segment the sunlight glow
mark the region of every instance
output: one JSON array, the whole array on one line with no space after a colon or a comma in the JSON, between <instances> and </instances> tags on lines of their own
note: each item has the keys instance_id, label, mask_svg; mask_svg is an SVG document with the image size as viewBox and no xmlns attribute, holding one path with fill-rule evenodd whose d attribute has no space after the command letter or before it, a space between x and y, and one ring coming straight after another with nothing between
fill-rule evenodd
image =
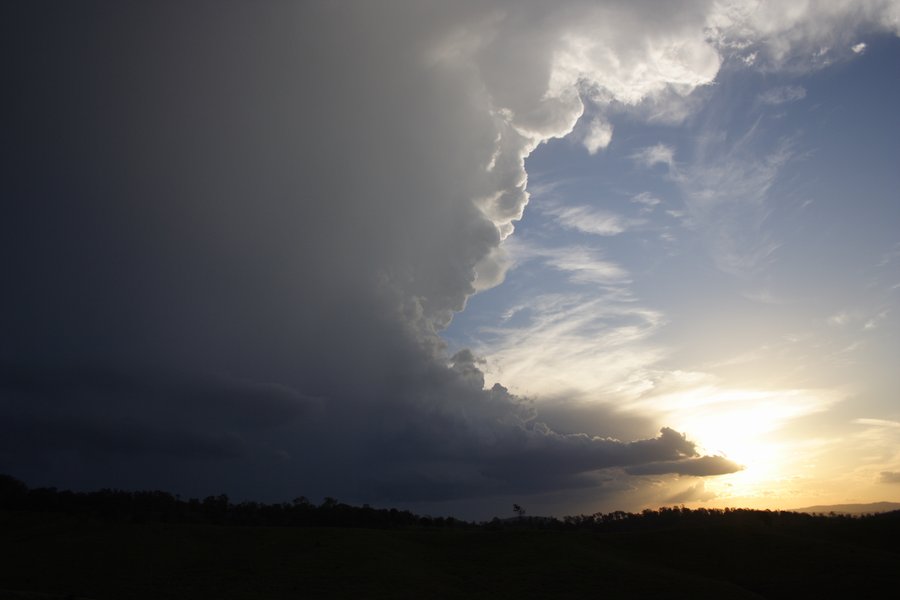
<instances>
[{"instance_id":1,"label":"sunlight glow","mask_svg":"<svg viewBox=\"0 0 900 600\"><path fill-rule=\"evenodd\" d=\"M711 486L724 491L727 486L729 495L757 495L768 489L786 474L785 463L790 462L789 444L779 438L779 430L791 420L826 409L833 402L829 395L806 390L776 390L772 391L703 387L654 398L654 402L665 407L675 427L699 443L698 450L704 454L723 455L745 467L740 472L716 478Z\"/></svg>"}]
</instances>

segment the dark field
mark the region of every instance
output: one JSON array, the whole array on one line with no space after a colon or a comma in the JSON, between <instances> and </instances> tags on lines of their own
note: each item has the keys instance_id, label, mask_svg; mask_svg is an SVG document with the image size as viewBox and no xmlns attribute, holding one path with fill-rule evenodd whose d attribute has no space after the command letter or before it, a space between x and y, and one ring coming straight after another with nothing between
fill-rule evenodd
<instances>
[{"instance_id":1,"label":"dark field","mask_svg":"<svg viewBox=\"0 0 900 600\"><path fill-rule=\"evenodd\" d=\"M807 523L782 525L751 519L692 524L646 524L636 530L546 529L513 523L490 527L446 528L413 527L381 529L330 527L274 527L126 521L86 515L0 510L0 598L94 598L98 599L159 598L571 598L650 597L701 598L893 597L900 584L897 515L841 520L812 519Z\"/></svg>"}]
</instances>

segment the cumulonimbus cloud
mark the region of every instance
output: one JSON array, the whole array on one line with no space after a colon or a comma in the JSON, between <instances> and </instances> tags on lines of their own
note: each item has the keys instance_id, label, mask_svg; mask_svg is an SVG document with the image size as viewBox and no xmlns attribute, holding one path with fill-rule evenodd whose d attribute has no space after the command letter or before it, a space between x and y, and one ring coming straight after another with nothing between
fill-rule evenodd
<instances>
[{"instance_id":1,"label":"cumulonimbus cloud","mask_svg":"<svg viewBox=\"0 0 900 600\"><path fill-rule=\"evenodd\" d=\"M524 160L539 143L569 134L589 103L634 105L651 97L684 96L715 79L731 34L763 31L770 45L779 34L735 14L713 19L708 2L686 0L663 5L626 2L595 3L443 2L140 5L94 2L16 9L3 21L14 30L5 43L14 47L7 140L16 150L5 167L3 196L16 199L13 214L0 220L0 253L8 286L0 301L0 424L0 467L34 484L156 486L192 492L278 498L297 493L396 498L478 496L517 486L533 491L574 487L584 472L616 466L642 472L708 474L727 471L724 461L697 456L691 443L671 430L637 442L559 434L542 425L531 406L499 385L486 390L473 356L447 357L439 333L475 290L502 279L500 243L510 236L528 201ZM881 23L897 10L869 2L867 22Z\"/></svg>"}]
</instances>

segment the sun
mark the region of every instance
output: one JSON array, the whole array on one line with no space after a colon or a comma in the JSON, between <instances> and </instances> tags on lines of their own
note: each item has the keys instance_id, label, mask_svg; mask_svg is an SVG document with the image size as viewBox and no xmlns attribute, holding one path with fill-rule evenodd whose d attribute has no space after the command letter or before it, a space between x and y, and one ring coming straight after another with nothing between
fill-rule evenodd
<instances>
[{"instance_id":1,"label":"sun","mask_svg":"<svg viewBox=\"0 0 900 600\"><path fill-rule=\"evenodd\" d=\"M770 492L785 475L787 463L791 461L790 445L780 437L780 431L786 423L802 415L814 412L823 405L821 400L804 390L778 390L720 389L702 388L668 397L666 401L674 427L696 443L700 454L721 455L741 465L742 471L714 478L713 486L728 490L729 495L752 496Z\"/></svg>"}]
</instances>

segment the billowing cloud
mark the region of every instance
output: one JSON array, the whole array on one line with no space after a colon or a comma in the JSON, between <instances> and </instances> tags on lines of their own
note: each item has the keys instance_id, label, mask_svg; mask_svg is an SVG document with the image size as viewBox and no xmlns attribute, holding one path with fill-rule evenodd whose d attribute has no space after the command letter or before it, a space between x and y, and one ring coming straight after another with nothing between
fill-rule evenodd
<instances>
[{"instance_id":1,"label":"billowing cloud","mask_svg":"<svg viewBox=\"0 0 900 600\"><path fill-rule=\"evenodd\" d=\"M666 165L670 170L674 165L674 149L667 145L660 143L655 145L643 148L631 156L632 160L646 167L652 167L658 164Z\"/></svg>"},{"instance_id":2,"label":"billowing cloud","mask_svg":"<svg viewBox=\"0 0 900 600\"><path fill-rule=\"evenodd\" d=\"M587 104L634 106L684 96L714 80L733 31L771 46L780 35L752 12L718 15L719 4L686 0L663 5L626 2L597 3L439 2L142 5L96 2L15 9L7 85L18 92L9 101L5 137L16 152L7 156L2 196L15 199L0 220L0 255L7 288L0 299L0 467L32 484L164 487L198 494L219 492L270 499L327 493L349 499L479 497L511 489L558 490L586 485L584 475L606 467L684 474L727 472L725 459L699 456L692 442L666 428L658 437L631 442L555 432L541 422L532 404L498 384L486 389L479 365L469 353L448 357L439 333L475 292L500 282L506 267L501 249L528 202L525 158L541 143L570 134ZM549 264L589 283L621 284L628 274L613 262L586 252L556 252L543 257ZM627 314L642 324L607 331L610 340L640 337L660 319L649 311ZM868 2L864 17L882 24L895 9ZM588 149L610 143L600 124ZM663 147L648 164L674 164ZM702 185L723 183L713 174Z\"/></svg>"},{"instance_id":3,"label":"billowing cloud","mask_svg":"<svg viewBox=\"0 0 900 600\"><path fill-rule=\"evenodd\" d=\"M796 70L803 71L825 67L835 61L855 43L861 30L880 30L900 34L900 8L892 0L838 0L826 3L813 3L802 0L768 1L728 0L716 3L716 9L711 13L709 24L711 37L723 52L734 52L743 57L753 57L750 63L763 70Z\"/></svg>"},{"instance_id":4,"label":"billowing cloud","mask_svg":"<svg viewBox=\"0 0 900 600\"><path fill-rule=\"evenodd\" d=\"M590 121L582 142L590 154L595 154L600 150L607 147L612 140L613 128L611 124L599 118L595 118Z\"/></svg>"}]
</instances>

